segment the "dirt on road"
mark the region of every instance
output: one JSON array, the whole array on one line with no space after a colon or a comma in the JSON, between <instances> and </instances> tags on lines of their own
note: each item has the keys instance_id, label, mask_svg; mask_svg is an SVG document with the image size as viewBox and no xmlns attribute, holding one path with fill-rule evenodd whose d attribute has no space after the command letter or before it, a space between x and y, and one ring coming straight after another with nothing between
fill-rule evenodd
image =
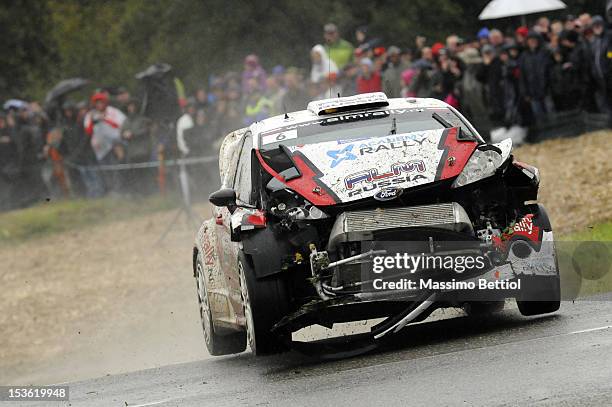
<instances>
[{"instance_id":1,"label":"dirt on road","mask_svg":"<svg viewBox=\"0 0 612 407\"><path fill-rule=\"evenodd\" d=\"M130 220L112 221L83 229L51 235L0 248L0 283L3 293L0 297L0 384L53 383L203 358L207 355L202 337L190 259L196 227L181 221L176 224L161 244L155 244L175 215L175 210L134 217ZM209 209L204 205L196 210L203 217L209 216Z\"/></svg>"},{"instance_id":2,"label":"dirt on road","mask_svg":"<svg viewBox=\"0 0 612 407\"><path fill-rule=\"evenodd\" d=\"M191 272L191 250L196 228L181 220L161 244L154 244L174 216L174 210L143 215L136 214L128 220L111 220L86 228L54 234L0 247L0 384L56 383L200 359L207 357L200 328L195 289ZM518 148L515 152L516 159L539 166L542 176L540 200L548 209L556 232L579 230L595 223L612 219L612 162L609 157L612 132L596 132L576 138L554 140ZM209 215L208 207L204 205L196 209L203 218Z\"/></svg>"}]
</instances>

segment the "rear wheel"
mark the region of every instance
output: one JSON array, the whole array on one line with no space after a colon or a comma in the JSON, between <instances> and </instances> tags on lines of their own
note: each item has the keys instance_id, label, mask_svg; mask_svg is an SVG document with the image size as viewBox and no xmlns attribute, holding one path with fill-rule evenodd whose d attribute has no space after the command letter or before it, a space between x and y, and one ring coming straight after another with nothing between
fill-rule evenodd
<instances>
[{"instance_id":1,"label":"rear wheel","mask_svg":"<svg viewBox=\"0 0 612 407\"><path fill-rule=\"evenodd\" d=\"M247 327L247 342L255 356L278 353L288 349L283 334L270 332L272 328L288 311L288 299L284 282L279 276L271 276L261 279L256 279L253 267L248 258L241 252L238 257L238 268L242 301Z\"/></svg>"},{"instance_id":2,"label":"rear wheel","mask_svg":"<svg viewBox=\"0 0 612 407\"><path fill-rule=\"evenodd\" d=\"M209 353L214 356L238 353L243 352L246 348L246 332L232 332L222 335L216 331L213 322L208 293L206 288L204 268L202 264L201 255L198 255L196 267L196 281L199 307L205 342Z\"/></svg>"}]
</instances>

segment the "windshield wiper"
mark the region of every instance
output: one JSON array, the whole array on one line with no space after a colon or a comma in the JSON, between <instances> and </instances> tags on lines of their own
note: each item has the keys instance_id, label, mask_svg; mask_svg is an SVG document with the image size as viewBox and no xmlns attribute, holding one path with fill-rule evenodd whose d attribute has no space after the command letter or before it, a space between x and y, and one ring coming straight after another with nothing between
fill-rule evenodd
<instances>
[{"instance_id":1,"label":"windshield wiper","mask_svg":"<svg viewBox=\"0 0 612 407\"><path fill-rule=\"evenodd\" d=\"M450 128L455 127L445 119L439 114L436 112L435 111L432 115L432 118L439 122L441 124L446 128Z\"/></svg>"},{"instance_id":2,"label":"windshield wiper","mask_svg":"<svg viewBox=\"0 0 612 407\"><path fill-rule=\"evenodd\" d=\"M285 145L281 143L278 146L279 150L283 152L287 157L291 163L293 168L295 169L296 173L288 175L287 175L283 178L287 181L291 179L298 178L302 176L301 172L297 166L289 149L286 145Z\"/></svg>"},{"instance_id":3,"label":"windshield wiper","mask_svg":"<svg viewBox=\"0 0 612 407\"><path fill-rule=\"evenodd\" d=\"M432 115L432 118L442 124L446 129L455 127L458 129L457 134L457 140L462 141L476 141L474 136L468 131L464 130L461 125L454 125L448 121L435 111Z\"/></svg>"}]
</instances>

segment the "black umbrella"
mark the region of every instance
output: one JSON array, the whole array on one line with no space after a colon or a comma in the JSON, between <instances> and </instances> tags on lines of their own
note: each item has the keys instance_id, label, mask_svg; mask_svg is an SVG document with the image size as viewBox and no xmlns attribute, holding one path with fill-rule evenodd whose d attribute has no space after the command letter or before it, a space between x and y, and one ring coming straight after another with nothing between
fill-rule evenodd
<instances>
[{"instance_id":1,"label":"black umbrella","mask_svg":"<svg viewBox=\"0 0 612 407\"><path fill-rule=\"evenodd\" d=\"M67 94L82 88L89 83L89 80L82 78L69 78L61 81L54 86L47 94L45 100L45 104L50 104L63 96L67 95Z\"/></svg>"},{"instance_id":2,"label":"black umbrella","mask_svg":"<svg viewBox=\"0 0 612 407\"><path fill-rule=\"evenodd\" d=\"M143 101L142 111L144 115L152 119L163 122L174 122L180 115L180 108L178 104L178 98L173 76L171 74L172 68L169 64L163 63L157 63L150 66L143 71L136 74L135 78L142 81L145 89L145 93Z\"/></svg>"},{"instance_id":3,"label":"black umbrella","mask_svg":"<svg viewBox=\"0 0 612 407\"><path fill-rule=\"evenodd\" d=\"M168 73L173 69L169 64L165 63L157 63L150 66L146 69L136 74L135 78L140 80L155 79L160 79L164 77Z\"/></svg>"}]
</instances>

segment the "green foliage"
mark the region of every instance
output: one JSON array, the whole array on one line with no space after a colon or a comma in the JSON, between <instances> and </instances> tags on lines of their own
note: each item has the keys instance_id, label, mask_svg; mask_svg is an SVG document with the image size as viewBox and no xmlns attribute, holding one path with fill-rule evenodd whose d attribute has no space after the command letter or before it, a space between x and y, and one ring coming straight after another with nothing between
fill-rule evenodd
<instances>
[{"instance_id":1,"label":"green foliage","mask_svg":"<svg viewBox=\"0 0 612 407\"><path fill-rule=\"evenodd\" d=\"M115 198L108 198L92 200L64 200L41 204L29 208L0 213L0 244L15 243L28 239L64 231L81 228L95 224L130 218L142 214L171 209L176 206L176 197L167 197L155 196L132 201Z\"/></svg>"},{"instance_id":2,"label":"green foliage","mask_svg":"<svg viewBox=\"0 0 612 407\"><path fill-rule=\"evenodd\" d=\"M309 48L322 41L322 25L332 20L340 27L344 38L352 41L355 27L366 24L373 35L382 39L384 44L395 44L402 47L413 46L416 34L425 35L431 42L443 40L450 32L472 37L481 26L515 26L519 19L506 19L484 23L476 19L488 0L421 0L399 1L373 0L366 1L292 0L279 1L267 0L105 0L5 0L0 7L0 49L4 60L0 67L0 97L44 98L44 92L60 79L75 76L90 78L96 85L136 87L134 74L154 62L163 61L171 64L188 87L207 82L208 75L231 70L239 71L245 55L252 52L259 54L267 68L277 64L307 67L309 63ZM594 0L565 1L570 6L568 10L548 14L557 17L586 10L594 13L603 12L603 1Z\"/></svg>"}]
</instances>

